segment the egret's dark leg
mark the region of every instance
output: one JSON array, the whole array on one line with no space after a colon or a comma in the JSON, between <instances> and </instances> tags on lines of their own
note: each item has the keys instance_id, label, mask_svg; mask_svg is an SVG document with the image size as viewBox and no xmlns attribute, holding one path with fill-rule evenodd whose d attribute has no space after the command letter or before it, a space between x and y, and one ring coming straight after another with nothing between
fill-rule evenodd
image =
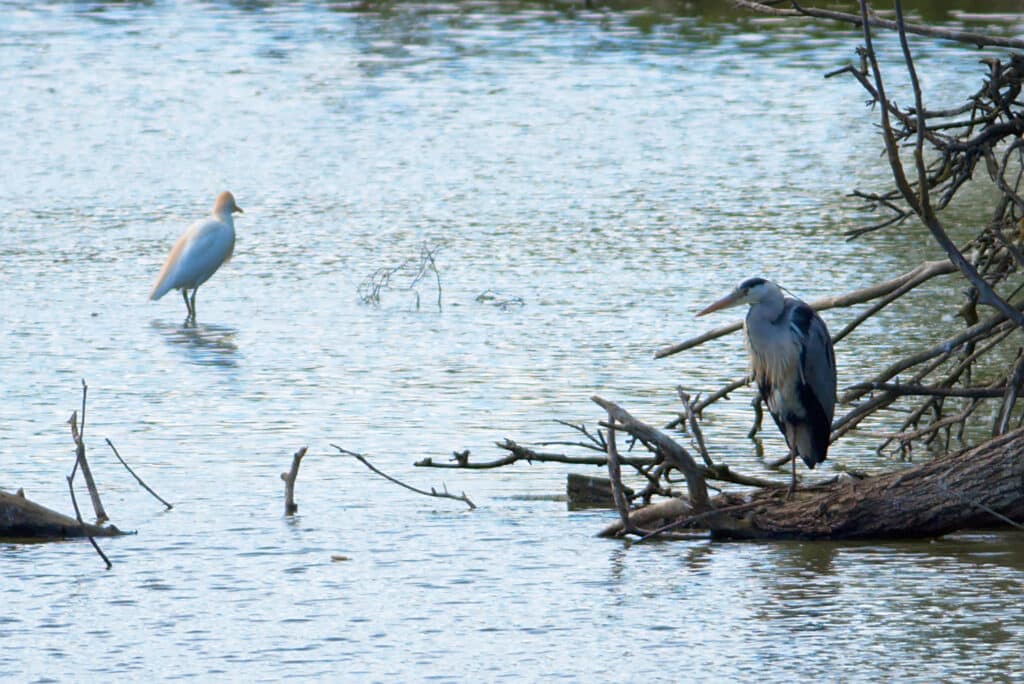
<instances>
[{"instance_id":1,"label":"egret's dark leg","mask_svg":"<svg viewBox=\"0 0 1024 684\"><path fill-rule=\"evenodd\" d=\"M189 300L187 288L181 288L180 292L181 291L187 310L186 322L190 320L194 317L193 306Z\"/></svg>"},{"instance_id":2,"label":"egret's dark leg","mask_svg":"<svg viewBox=\"0 0 1024 684\"><path fill-rule=\"evenodd\" d=\"M196 314L195 299L198 288L198 286L192 290L191 301L190 309L193 322L195 322L196 318Z\"/></svg>"}]
</instances>

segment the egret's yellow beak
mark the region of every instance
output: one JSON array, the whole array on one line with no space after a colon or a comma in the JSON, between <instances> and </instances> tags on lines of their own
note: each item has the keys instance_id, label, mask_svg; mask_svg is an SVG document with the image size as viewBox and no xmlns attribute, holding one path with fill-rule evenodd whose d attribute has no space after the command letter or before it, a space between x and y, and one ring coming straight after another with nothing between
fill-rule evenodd
<instances>
[{"instance_id":1,"label":"egret's yellow beak","mask_svg":"<svg viewBox=\"0 0 1024 684\"><path fill-rule=\"evenodd\" d=\"M695 315L699 317L717 311L746 303L747 292L737 289L725 297L713 303Z\"/></svg>"}]
</instances>

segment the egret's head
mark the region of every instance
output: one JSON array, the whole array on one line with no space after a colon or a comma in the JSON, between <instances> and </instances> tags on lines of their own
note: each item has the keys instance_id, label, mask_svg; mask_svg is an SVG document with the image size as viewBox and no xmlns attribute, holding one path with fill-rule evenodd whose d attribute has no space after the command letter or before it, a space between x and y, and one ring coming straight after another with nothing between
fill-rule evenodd
<instances>
[{"instance_id":1,"label":"egret's head","mask_svg":"<svg viewBox=\"0 0 1024 684\"><path fill-rule=\"evenodd\" d=\"M244 213L242 209L236 204L234 196L228 191L224 191L217 197L213 211L214 215L224 217L229 216L233 213Z\"/></svg>"},{"instance_id":2,"label":"egret's head","mask_svg":"<svg viewBox=\"0 0 1024 684\"><path fill-rule=\"evenodd\" d=\"M753 277L744 281L725 297L713 303L695 315L702 316L720 310L745 304L755 305L767 299L773 299L781 296L781 290L775 283L759 277Z\"/></svg>"}]
</instances>

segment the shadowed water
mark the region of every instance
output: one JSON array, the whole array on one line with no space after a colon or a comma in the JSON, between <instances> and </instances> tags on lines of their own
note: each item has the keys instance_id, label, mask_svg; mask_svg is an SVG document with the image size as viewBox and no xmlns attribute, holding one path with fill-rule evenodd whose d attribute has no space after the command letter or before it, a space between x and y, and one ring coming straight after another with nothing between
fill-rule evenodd
<instances>
[{"instance_id":1,"label":"shadowed water","mask_svg":"<svg viewBox=\"0 0 1024 684\"><path fill-rule=\"evenodd\" d=\"M772 276L806 300L865 286L938 256L926 235L913 226L849 244L843 233L870 220L844 194L886 186L874 120L856 83L822 75L853 60L857 34L832 27L782 24L697 5L675 13L627 5L612 10L525 3L360 6L324 3L32 3L0 1L0 484L64 511L73 450L65 421L90 383L86 440L109 513L135 536L102 542L115 567L106 573L87 543L1 546L0 676L14 680L307 679L482 681L593 680L1010 680L1023 677L1019 597L1024 573L1019 534L969 534L915 544L653 544L629 547L592 536L614 516L537 498L565 491L565 468L538 465L477 472L414 469L412 462L470 448L475 459L497 458L496 440L572 439L555 419L594 423L602 416L588 396L598 392L656 424L674 418L676 384L709 391L746 371L739 337L656 362L653 350L733 319L695 320L692 314L749 275ZM200 289L194 326L176 292L150 303L146 295L173 240L227 188L242 205L234 259ZM930 337L935 299L947 296L939 285L909 303L892 307L837 348L842 388ZM705 416L714 456L745 472L770 476L748 440L749 389ZM920 66L927 91L943 104L980 84L976 51L922 41ZM416 256L425 242L437 248L442 308L433 281L385 293L379 309L359 303L357 287L373 271ZM380 467L412 484L466 492L480 508L415 496L333 452L331 442L369 455ZM836 443L819 476L843 465L878 470L896 465L873 456L874 439L861 434ZM283 519L281 474L301 445L310 445L297 484L298 517ZM105 436L175 509L166 512L135 485L106 450ZM1022 22L997 6L996 30L1019 34ZM504 308L476 298L488 289L525 304ZM956 25L986 20L947 11L928 18ZM764 434L769 458L785 449L780 435ZM836 330L855 314L830 310L824 318ZM886 66L896 69L897 45L881 43ZM984 217L985 187L970 192Z\"/></svg>"}]
</instances>

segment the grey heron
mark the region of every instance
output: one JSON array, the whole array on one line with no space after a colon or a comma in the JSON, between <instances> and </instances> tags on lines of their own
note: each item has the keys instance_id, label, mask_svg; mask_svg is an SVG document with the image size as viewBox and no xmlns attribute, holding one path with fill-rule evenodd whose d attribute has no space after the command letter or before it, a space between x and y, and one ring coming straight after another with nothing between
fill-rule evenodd
<instances>
[{"instance_id":1,"label":"grey heron","mask_svg":"<svg viewBox=\"0 0 1024 684\"><path fill-rule=\"evenodd\" d=\"M785 296L777 284L759 277L746 279L728 295L700 311L697 316L744 304L749 304L744 327L752 374L760 393L779 429L785 437L793 465L790 492L796 488L796 455L800 456L810 470L826 459L836 398L836 369L832 340L824 322L809 305L797 299Z\"/></svg>"}]
</instances>

